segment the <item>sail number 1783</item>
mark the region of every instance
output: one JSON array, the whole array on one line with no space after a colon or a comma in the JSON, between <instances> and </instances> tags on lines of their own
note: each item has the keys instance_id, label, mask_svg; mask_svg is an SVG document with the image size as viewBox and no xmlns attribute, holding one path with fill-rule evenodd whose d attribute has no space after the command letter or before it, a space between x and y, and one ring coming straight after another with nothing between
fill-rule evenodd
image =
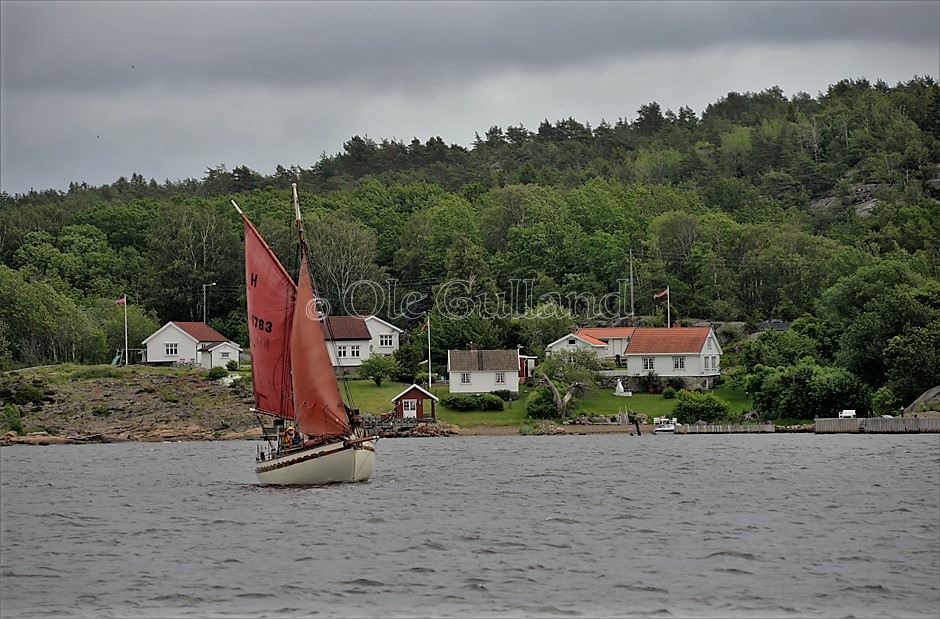
<instances>
[{"instance_id":1,"label":"sail number 1783","mask_svg":"<svg viewBox=\"0 0 940 619\"><path fill-rule=\"evenodd\" d=\"M251 323L253 327L262 331L269 333L271 333L273 325L271 321L267 321L259 317L252 315L251 318Z\"/></svg>"}]
</instances>

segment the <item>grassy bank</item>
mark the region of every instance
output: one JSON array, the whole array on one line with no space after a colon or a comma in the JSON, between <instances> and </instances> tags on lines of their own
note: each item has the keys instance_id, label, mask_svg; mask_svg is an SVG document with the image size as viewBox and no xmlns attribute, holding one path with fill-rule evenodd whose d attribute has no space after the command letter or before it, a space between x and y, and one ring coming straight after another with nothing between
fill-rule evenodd
<instances>
[{"instance_id":1,"label":"grassy bank","mask_svg":"<svg viewBox=\"0 0 940 619\"><path fill-rule=\"evenodd\" d=\"M665 399L659 394L636 393L630 397L619 397L605 389L596 389L578 401L574 413L592 416L614 415L627 409L650 417L667 416L672 412L676 399ZM436 414L440 420L466 427L520 425L525 419L526 402L531 391L523 386L520 392L520 399L507 405L503 411L474 411L464 412L452 410L438 403L436 407ZM354 403L362 412L377 415L390 411L393 407L391 400L409 385L386 381L379 387L369 380L349 380L348 385ZM751 409L751 402L741 391L724 386L713 391L716 395L729 403L732 414L740 414ZM433 387L432 392L439 398L448 394L446 385Z\"/></svg>"}]
</instances>

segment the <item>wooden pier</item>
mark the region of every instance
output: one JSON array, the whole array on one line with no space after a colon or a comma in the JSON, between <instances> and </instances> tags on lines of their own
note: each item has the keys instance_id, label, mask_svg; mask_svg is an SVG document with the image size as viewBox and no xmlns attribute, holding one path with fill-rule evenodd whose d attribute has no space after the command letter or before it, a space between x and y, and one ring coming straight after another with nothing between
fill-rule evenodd
<instances>
[{"instance_id":1,"label":"wooden pier","mask_svg":"<svg viewBox=\"0 0 940 619\"><path fill-rule=\"evenodd\" d=\"M940 433L940 418L895 417L895 418L826 418L815 420L815 434L852 433L856 434L863 433L879 434L890 433Z\"/></svg>"}]
</instances>

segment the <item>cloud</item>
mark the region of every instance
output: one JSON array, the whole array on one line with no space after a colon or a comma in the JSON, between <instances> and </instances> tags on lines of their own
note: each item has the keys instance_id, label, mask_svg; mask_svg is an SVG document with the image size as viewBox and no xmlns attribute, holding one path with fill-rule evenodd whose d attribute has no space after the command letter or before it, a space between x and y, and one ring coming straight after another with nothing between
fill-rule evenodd
<instances>
[{"instance_id":1,"label":"cloud","mask_svg":"<svg viewBox=\"0 0 940 619\"><path fill-rule=\"evenodd\" d=\"M539 121L571 117L588 123L634 117L638 106L656 100L665 109L688 105L697 112L729 91L756 91L778 84L788 96L803 90L813 95L842 78L884 79L890 83L940 73L940 2L162 2L52 3L3 1L0 5L2 36L0 84L0 183L6 192L65 187L71 179L100 185L135 172L160 180L202 176L207 166L243 164L270 174L276 164L311 166L322 153L335 154L352 135L426 141L431 135L465 145L492 125L536 127Z\"/></svg>"}]
</instances>

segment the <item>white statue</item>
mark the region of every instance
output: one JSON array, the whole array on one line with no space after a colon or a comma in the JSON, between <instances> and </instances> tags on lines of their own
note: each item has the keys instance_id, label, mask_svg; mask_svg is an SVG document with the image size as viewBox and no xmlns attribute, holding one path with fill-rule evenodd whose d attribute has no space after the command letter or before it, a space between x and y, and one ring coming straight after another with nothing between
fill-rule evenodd
<instances>
[{"instance_id":1,"label":"white statue","mask_svg":"<svg viewBox=\"0 0 940 619\"><path fill-rule=\"evenodd\" d=\"M624 392L624 390L621 379L618 379L617 382L616 386L615 393L619 394Z\"/></svg>"}]
</instances>

